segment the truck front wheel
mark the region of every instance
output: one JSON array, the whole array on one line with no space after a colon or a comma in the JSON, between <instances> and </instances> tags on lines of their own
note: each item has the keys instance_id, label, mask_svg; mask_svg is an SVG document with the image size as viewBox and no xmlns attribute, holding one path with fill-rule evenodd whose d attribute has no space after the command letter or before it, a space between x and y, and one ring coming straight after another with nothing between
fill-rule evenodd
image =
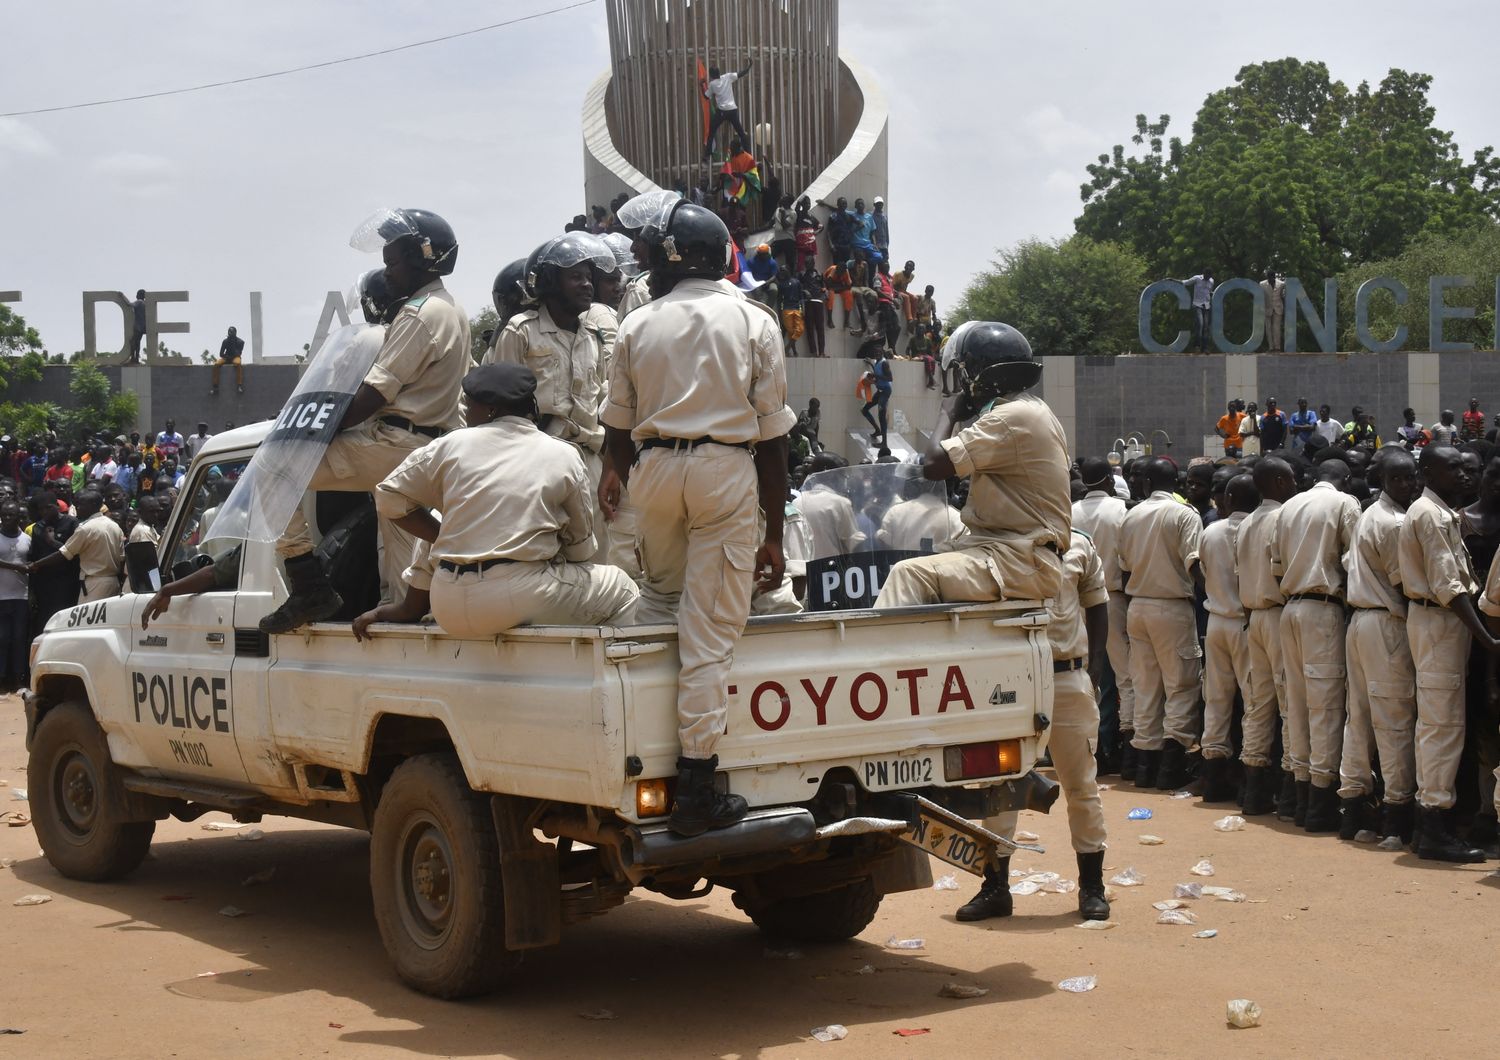
<instances>
[{"instance_id":1,"label":"truck front wheel","mask_svg":"<svg viewBox=\"0 0 1500 1060\"><path fill-rule=\"evenodd\" d=\"M880 904L881 898L870 878L862 878L830 891L801 896L756 901L736 895L735 900L763 933L774 938L804 942L834 942L853 938L872 922Z\"/></svg>"},{"instance_id":2,"label":"truck front wheel","mask_svg":"<svg viewBox=\"0 0 1500 1060\"><path fill-rule=\"evenodd\" d=\"M487 799L469 788L456 756L445 753L414 756L396 769L380 794L371 837L371 884L375 917L386 949L402 981L422 992L447 999L491 992L520 962L521 954L506 950L498 839Z\"/></svg>"},{"instance_id":3,"label":"truck front wheel","mask_svg":"<svg viewBox=\"0 0 1500 1060\"><path fill-rule=\"evenodd\" d=\"M29 797L35 831L47 860L66 878L90 881L110 881L128 875L144 861L154 833L155 822L125 820L125 795L118 770L110 758L104 734L87 704L71 701L56 705L43 716L32 742L27 769Z\"/></svg>"}]
</instances>

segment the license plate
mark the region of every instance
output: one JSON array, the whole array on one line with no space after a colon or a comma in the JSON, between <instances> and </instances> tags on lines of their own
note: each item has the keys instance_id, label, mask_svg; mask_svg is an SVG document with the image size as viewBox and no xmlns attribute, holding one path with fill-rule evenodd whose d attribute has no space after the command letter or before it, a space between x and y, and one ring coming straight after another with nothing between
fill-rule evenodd
<instances>
[{"instance_id":1,"label":"license plate","mask_svg":"<svg viewBox=\"0 0 1500 1060\"><path fill-rule=\"evenodd\" d=\"M1009 841L942 808L920 796L917 800L917 822L910 831L901 834L899 838L948 864L981 877L991 859L1009 855L1012 850L1020 848L1042 853L1042 848L1032 844Z\"/></svg>"},{"instance_id":2,"label":"license plate","mask_svg":"<svg viewBox=\"0 0 1500 1060\"><path fill-rule=\"evenodd\" d=\"M860 777L866 790L875 791L898 789L942 783L939 755L927 753L926 754L869 758L862 760Z\"/></svg>"}]
</instances>

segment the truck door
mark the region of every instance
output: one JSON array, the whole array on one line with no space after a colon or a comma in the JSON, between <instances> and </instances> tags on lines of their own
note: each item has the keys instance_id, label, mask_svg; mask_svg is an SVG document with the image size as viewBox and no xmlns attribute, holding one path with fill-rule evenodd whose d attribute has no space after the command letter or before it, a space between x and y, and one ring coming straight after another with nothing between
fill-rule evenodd
<instances>
[{"instance_id":1,"label":"truck door","mask_svg":"<svg viewBox=\"0 0 1500 1060\"><path fill-rule=\"evenodd\" d=\"M129 721L145 731L141 740L152 766L169 776L210 778L219 783L247 780L238 742L238 717L232 673L236 657L235 609L241 556L231 556L226 587L199 594L175 596L168 610L143 631L139 625L151 594L138 594L131 603L133 622L128 659L130 694ZM165 583L237 550L233 543L217 541L200 548L203 534L246 460L238 459L195 464L159 546L161 577Z\"/></svg>"}]
</instances>

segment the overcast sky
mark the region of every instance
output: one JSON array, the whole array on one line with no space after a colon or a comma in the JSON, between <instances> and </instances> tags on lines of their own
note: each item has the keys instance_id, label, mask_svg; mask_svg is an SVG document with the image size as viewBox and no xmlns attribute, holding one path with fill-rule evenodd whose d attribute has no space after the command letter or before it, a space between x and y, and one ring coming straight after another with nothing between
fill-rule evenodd
<instances>
[{"instance_id":1,"label":"overcast sky","mask_svg":"<svg viewBox=\"0 0 1500 1060\"><path fill-rule=\"evenodd\" d=\"M380 205L422 206L443 213L460 236L460 264L450 283L471 315L483 307L500 264L527 253L583 208L580 114L584 91L609 62L602 3L410 52L245 85L128 104L0 120L0 290L22 290L21 311L55 353L82 347L82 290L188 289L190 304L164 307L163 318L187 320L193 330L168 342L189 354L216 345L230 323L248 338L248 292L263 291L265 353L292 354L311 338L326 290L343 289L378 260L347 247L352 227ZM1108 0L1049 3L859 0L842 7L841 46L879 78L889 96L891 177L888 199L896 260L911 257L946 307L1001 245L1069 234L1086 163L1129 135L1136 113L1169 114L1183 136L1206 93L1229 84L1242 64L1288 56L1323 61L1346 83L1377 82L1392 65L1432 74L1438 125L1453 130L1465 153L1500 140L1491 54L1500 13L1486 4L1361 2L1145 5ZM236 77L397 45L555 6L558 1L256 0L252 3L61 1L6 5L0 112L52 106ZM107 305L100 313L100 347L118 347L122 329Z\"/></svg>"}]
</instances>

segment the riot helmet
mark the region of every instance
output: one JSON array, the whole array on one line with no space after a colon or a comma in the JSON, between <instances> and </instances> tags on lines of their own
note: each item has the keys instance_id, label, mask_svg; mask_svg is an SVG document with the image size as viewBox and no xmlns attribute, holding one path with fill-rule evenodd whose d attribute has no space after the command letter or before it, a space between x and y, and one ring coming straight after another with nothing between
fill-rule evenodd
<instances>
[{"instance_id":1,"label":"riot helmet","mask_svg":"<svg viewBox=\"0 0 1500 1060\"><path fill-rule=\"evenodd\" d=\"M534 297L540 299L555 291L557 273L586 262L604 271L611 271L616 268L614 252L600 237L587 232L573 231L547 241L534 252L534 260L528 258L526 283Z\"/></svg>"},{"instance_id":2,"label":"riot helmet","mask_svg":"<svg viewBox=\"0 0 1500 1060\"><path fill-rule=\"evenodd\" d=\"M1024 391L1036 385L1041 376L1041 363L1035 359L1029 343L1021 332L1006 323L985 321L968 321L956 328L943 347L941 365L950 387L965 392L976 405L984 405L998 396Z\"/></svg>"},{"instance_id":3,"label":"riot helmet","mask_svg":"<svg viewBox=\"0 0 1500 1060\"><path fill-rule=\"evenodd\" d=\"M640 236L649 248L649 263L653 276L659 275L663 278L693 278L722 279L728 271L733 247L728 229L720 218L710 210L680 199L669 213L644 229Z\"/></svg>"},{"instance_id":4,"label":"riot helmet","mask_svg":"<svg viewBox=\"0 0 1500 1060\"><path fill-rule=\"evenodd\" d=\"M639 274L640 268L633 251L633 242L630 237L618 232L610 232L601 237L613 252L616 264L626 277L633 277Z\"/></svg>"},{"instance_id":5,"label":"riot helmet","mask_svg":"<svg viewBox=\"0 0 1500 1060\"><path fill-rule=\"evenodd\" d=\"M511 262L502 268L495 278L492 290L493 303L502 323L532 301L525 288L524 282L527 272L527 259L521 258Z\"/></svg>"},{"instance_id":6,"label":"riot helmet","mask_svg":"<svg viewBox=\"0 0 1500 1060\"><path fill-rule=\"evenodd\" d=\"M399 243L406 258L412 266L420 271L442 276L451 274L456 264L458 244L451 226L440 216L433 212L419 209L389 208L378 211L365 220L351 236L350 243L355 249L369 252L380 251L387 245Z\"/></svg>"},{"instance_id":7,"label":"riot helmet","mask_svg":"<svg viewBox=\"0 0 1500 1060\"><path fill-rule=\"evenodd\" d=\"M615 215L617 224L628 232L635 233L655 223L659 226L677 203L683 201L676 191L656 190L635 195L620 206Z\"/></svg>"},{"instance_id":8,"label":"riot helmet","mask_svg":"<svg viewBox=\"0 0 1500 1060\"><path fill-rule=\"evenodd\" d=\"M400 300L391 297L383 268L376 268L368 271L361 276L357 286L358 300L366 323L371 325L389 324L400 307Z\"/></svg>"}]
</instances>

